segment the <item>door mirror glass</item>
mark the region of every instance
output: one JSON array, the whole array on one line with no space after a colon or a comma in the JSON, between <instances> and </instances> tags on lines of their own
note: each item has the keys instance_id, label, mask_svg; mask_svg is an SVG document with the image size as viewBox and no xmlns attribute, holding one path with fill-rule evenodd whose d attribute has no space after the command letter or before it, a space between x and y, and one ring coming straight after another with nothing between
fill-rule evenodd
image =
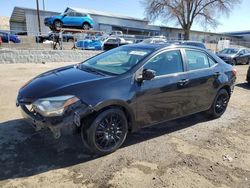
<instances>
[{"instance_id":1,"label":"door mirror glass","mask_svg":"<svg viewBox=\"0 0 250 188\"><path fill-rule=\"evenodd\" d=\"M155 77L156 73L154 70L148 69L144 69L142 73L142 75L140 75L137 79L138 82L142 82L144 80L151 80Z\"/></svg>"}]
</instances>

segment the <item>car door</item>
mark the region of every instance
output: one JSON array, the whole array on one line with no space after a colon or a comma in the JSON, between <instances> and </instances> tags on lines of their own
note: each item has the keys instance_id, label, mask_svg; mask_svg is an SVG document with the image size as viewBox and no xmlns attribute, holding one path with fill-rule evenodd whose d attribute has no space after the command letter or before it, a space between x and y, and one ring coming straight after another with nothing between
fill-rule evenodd
<instances>
[{"instance_id":1,"label":"car door","mask_svg":"<svg viewBox=\"0 0 250 188\"><path fill-rule=\"evenodd\" d=\"M78 27L82 26L83 22L83 19L84 15L80 13L75 13L75 15L74 22L75 26L80 26Z\"/></svg>"},{"instance_id":2,"label":"car door","mask_svg":"<svg viewBox=\"0 0 250 188\"><path fill-rule=\"evenodd\" d=\"M243 52L242 58L242 62L240 63L244 64L248 64L249 60L249 51L246 49L242 50Z\"/></svg>"},{"instance_id":3,"label":"car door","mask_svg":"<svg viewBox=\"0 0 250 188\"><path fill-rule=\"evenodd\" d=\"M73 26L74 24L74 20L75 12L69 12L67 13L63 16L62 21L64 25L65 26Z\"/></svg>"},{"instance_id":4,"label":"car door","mask_svg":"<svg viewBox=\"0 0 250 188\"><path fill-rule=\"evenodd\" d=\"M248 64L250 63L250 51L247 49L245 49L245 53L246 59L245 63Z\"/></svg>"},{"instance_id":5,"label":"car door","mask_svg":"<svg viewBox=\"0 0 250 188\"><path fill-rule=\"evenodd\" d=\"M243 49L238 52L238 56L236 58L238 64L243 64L245 60L246 59L244 55L245 55L245 51Z\"/></svg>"},{"instance_id":6,"label":"car door","mask_svg":"<svg viewBox=\"0 0 250 188\"><path fill-rule=\"evenodd\" d=\"M220 76L222 76L222 71L219 67L216 61L206 53L203 51L192 49L185 49L185 59L187 67L188 78L189 80L188 87L188 93L189 101L188 101L186 114L191 114L203 111L209 109L209 108L213 102L215 96L216 96L219 79Z\"/></svg>"},{"instance_id":7,"label":"car door","mask_svg":"<svg viewBox=\"0 0 250 188\"><path fill-rule=\"evenodd\" d=\"M136 98L137 114L137 121L138 125L142 127L148 125L176 118L183 115L183 111L185 111L187 101L188 101L186 90L187 76L184 70L183 62L181 52L181 50L170 50L161 52L153 57L143 66L142 70L149 69L156 71L155 79L144 81L137 86Z\"/></svg>"}]
</instances>

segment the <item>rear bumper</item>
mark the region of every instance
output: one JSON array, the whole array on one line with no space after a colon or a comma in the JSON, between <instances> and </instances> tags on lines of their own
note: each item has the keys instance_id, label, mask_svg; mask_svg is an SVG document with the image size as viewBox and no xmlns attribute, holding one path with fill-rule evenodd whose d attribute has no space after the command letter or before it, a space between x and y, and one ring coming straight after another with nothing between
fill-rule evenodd
<instances>
[{"instance_id":1,"label":"rear bumper","mask_svg":"<svg viewBox=\"0 0 250 188\"><path fill-rule=\"evenodd\" d=\"M53 134L54 138L60 138L61 135L69 134L73 134L76 131L77 127L81 127L81 119L93 112L92 107L90 106L84 106L84 108L78 107L80 108L75 109L69 113L65 115L56 117L43 117L39 115L33 113L28 110L25 105L20 105L22 114L26 121L27 121L32 124L36 131L38 131L42 129L49 129Z\"/></svg>"}]
</instances>

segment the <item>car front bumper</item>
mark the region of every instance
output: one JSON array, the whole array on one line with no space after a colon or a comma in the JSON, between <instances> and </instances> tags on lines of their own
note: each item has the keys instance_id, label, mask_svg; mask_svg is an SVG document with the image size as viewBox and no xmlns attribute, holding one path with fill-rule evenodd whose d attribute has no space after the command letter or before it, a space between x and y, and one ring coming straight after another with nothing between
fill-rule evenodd
<instances>
[{"instance_id":1,"label":"car front bumper","mask_svg":"<svg viewBox=\"0 0 250 188\"><path fill-rule=\"evenodd\" d=\"M40 115L36 114L32 112L24 105L20 105L22 114L25 120L32 124L36 131L38 131L42 129L49 129L53 134L54 138L59 139L62 134L71 134L75 132L78 126L79 127L80 127L82 122L81 121L84 117L93 112L93 110L91 106L80 106L77 108L67 113L62 116L54 117L44 117Z\"/></svg>"},{"instance_id":2,"label":"car front bumper","mask_svg":"<svg viewBox=\"0 0 250 188\"><path fill-rule=\"evenodd\" d=\"M53 24L53 20L49 18L45 18L44 21L44 25L47 26L51 26Z\"/></svg>"}]
</instances>

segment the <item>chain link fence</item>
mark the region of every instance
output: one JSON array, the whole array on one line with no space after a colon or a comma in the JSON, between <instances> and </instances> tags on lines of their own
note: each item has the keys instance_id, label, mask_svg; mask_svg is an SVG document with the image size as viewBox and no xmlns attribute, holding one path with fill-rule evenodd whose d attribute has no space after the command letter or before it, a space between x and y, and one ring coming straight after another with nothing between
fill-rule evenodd
<instances>
[{"instance_id":1,"label":"chain link fence","mask_svg":"<svg viewBox=\"0 0 250 188\"><path fill-rule=\"evenodd\" d=\"M7 30L9 31L0 31L0 36L3 42L0 48L10 49L29 50L35 49L38 50L72 50L76 49L76 45L75 45L77 41L91 40L95 39L96 40L100 40L100 42L103 46L104 41L109 37L118 38L122 38L129 43L137 43L141 42L146 39L158 36L138 35L127 35L119 34L121 35L112 36L108 33L91 31L84 32L76 31L72 30L72 32L67 32L67 30L60 32L56 32L42 33L22 31L23 30L17 31L13 31ZM245 48L250 48L250 41L237 40L235 39L230 42L230 47ZM218 45L218 41L196 41L199 42L204 42L207 48L215 52L219 50ZM171 41L180 41L180 39L172 38L165 37L166 40Z\"/></svg>"}]
</instances>

